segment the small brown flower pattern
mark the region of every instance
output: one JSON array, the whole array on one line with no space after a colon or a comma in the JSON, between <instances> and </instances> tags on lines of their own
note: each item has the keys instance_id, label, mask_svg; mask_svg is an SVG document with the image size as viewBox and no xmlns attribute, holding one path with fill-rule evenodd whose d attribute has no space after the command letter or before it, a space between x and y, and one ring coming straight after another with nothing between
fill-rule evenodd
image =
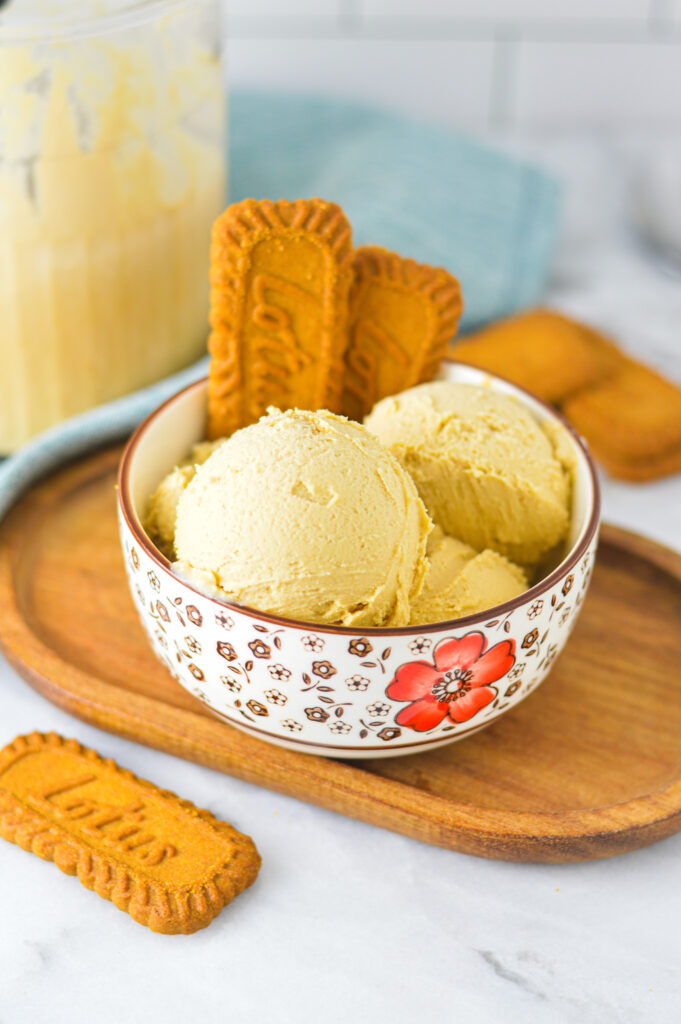
<instances>
[{"instance_id":1,"label":"small brown flower pattern","mask_svg":"<svg viewBox=\"0 0 681 1024\"><path fill-rule=\"evenodd\" d=\"M291 733L301 731L303 727L301 723L289 718L281 721L281 726Z\"/></svg>"},{"instance_id":2,"label":"small brown flower pattern","mask_svg":"<svg viewBox=\"0 0 681 1024\"><path fill-rule=\"evenodd\" d=\"M305 714L310 721L318 722L322 723L327 721L330 716L326 710L320 707L310 707L304 709Z\"/></svg>"},{"instance_id":3,"label":"small brown flower pattern","mask_svg":"<svg viewBox=\"0 0 681 1024\"><path fill-rule=\"evenodd\" d=\"M271 648L260 639L256 639L248 643L248 647L256 658L263 659L269 659L271 655Z\"/></svg>"},{"instance_id":4,"label":"small brown flower pattern","mask_svg":"<svg viewBox=\"0 0 681 1024\"><path fill-rule=\"evenodd\" d=\"M271 677L277 681L287 681L291 676L291 671L284 666L278 663L276 663L268 666L268 671Z\"/></svg>"},{"instance_id":5,"label":"small brown flower pattern","mask_svg":"<svg viewBox=\"0 0 681 1024\"><path fill-rule=\"evenodd\" d=\"M191 623L198 628L202 627L203 617L199 609L194 605L187 605L185 609L188 618Z\"/></svg>"},{"instance_id":6,"label":"small brown flower pattern","mask_svg":"<svg viewBox=\"0 0 681 1024\"><path fill-rule=\"evenodd\" d=\"M388 715L390 711L390 706L382 702L377 701L365 706L368 713L374 716L379 717Z\"/></svg>"},{"instance_id":7,"label":"small brown flower pattern","mask_svg":"<svg viewBox=\"0 0 681 1024\"><path fill-rule=\"evenodd\" d=\"M373 651L373 647L367 638L353 638L349 643L348 650L350 654L359 657L364 657L368 655Z\"/></svg>"},{"instance_id":8,"label":"small brown flower pattern","mask_svg":"<svg viewBox=\"0 0 681 1024\"><path fill-rule=\"evenodd\" d=\"M309 634L302 637L301 642L304 649L310 652L319 653L324 647L324 640L320 637L314 634Z\"/></svg>"},{"instance_id":9,"label":"small brown flower pattern","mask_svg":"<svg viewBox=\"0 0 681 1024\"><path fill-rule=\"evenodd\" d=\"M558 653L558 645L554 643L549 646L546 652L544 663L544 668L547 669L552 665L556 658Z\"/></svg>"},{"instance_id":10,"label":"small brown flower pattern","mask_svg":"<svg viewBox=\"0 0 681 1024\"><path fill-rule=\"evenodd\" d=\"M523 639L521 646L524 649L528 649L532 647L538 639L539 633L537 628L535 628L528 632Z\"/></svg>"},{"instance_id":11,"label":"small brown flower pattern","mask_svg":"<svg viewBox=\"0 0 681 1024\"><path fill-rule=\"evenodd\" d=\"M269 715L269 711L264 705L253 699L251 699L246 703L246 707L256 716L265 717Z\"/></svg>"},{"instance_id":12,"label":"small brown flower pattern","mask_svg":"<svg viewBox=\"0 0 681 1024\"><path fill-rule=\"evenodd\" d=\"M328 661L314 661L312 664L312 673L317 676L325 680L330 678L338 672L335 667Z\"/></svg>"},{"instance_id":13,"label":"small brown flower pattern","mask_svg":"<svg viewBox=\"0 0 681 1024\"><path fill-rule=\"evenodd\" d=\"M401 729L397 727L385 727L376 734L378 738L385 742L398 738L401 734Z\"/></svg>"},{"instance_id":14,"label":"small brown flower pattern","mask_svg":"<svg viewBox=\"0 0 681 1024\"><path fill-rule=\"evenodd\" d=\"M384 649L373 636L348 636L332 639L310 632L299 634L300 648L292 630L275 630L261 623L256 625L245 616L205 603L197 595L165 593L165 576L145 554L128 546L126 569L158 654L179 681L206 702L238 710L244 717L267 718L281 734L306 732L311 736L334 736L342 747L344 737L357 733L359 741L378 736L376 743L387 744L398 740L403 731L401 721L393 725L392 707L378 678L362 675L362 671L385 675L384 664L409 651L416 664L429 657L441 636L435 631L426 635L397 637ZM510 697L515 702L549 670L574 619L588 582L593 555L592 550L572 571L545 594L500 620L485 623L486 636L501 631L516 637L517 663L509 670L500 710L504 710ZM300 709L289 683L302 673L304 692L318 704ZM224 686L220 696L203 694L205 679L211 677ZM273 709L286 707L300 718L278 719ZM230 631L231 643L212 636L213 618L218 631ZM556 636L541 623L549 609ZM216 650L225 663L223 676L218 674ZM484 718L496 718L496 701ZM292 642L297 649L297 656L287 657ZM362 703L363 691L368 691L369 703ZM341 689L348 694L344 703L340 695ZM342 687L332 681L338 675Z\"/></svg>"},{"instance_id":15,"label":"small brown flower pattern","mask_svg":"<svg viewBox=\"0 0 681 1024\"><path fill-rule=\"evenodd\" d=\"M219 654L229 662L237 660L238 656L236 650L230 643L223 641L218 641L216 647Z\"/></svg>"},{"instance_id":16,"label":"small brown flower pattern","mask_svg":"<svg viewBox=\"0 0 681 1024\"><path fill-rule=\"evenodd\" d=\"M356 674L345 680L346 685L349 690L356 692L361 692L369 688L370 683L369 679Z\"/></svg>"},{"instance_id":17,"label":"small brown flower pattern","mask_svg":"<svg viewBox=\"0 0 681 1024\"><path fill-rule=\"evenodd\" d=\"M170 615L165 605L160 601L160 600L156 602L156 609L157 613L161 619L167 623L171 622L170 621Z\"/></svg>"},{"instance_id":18,"label":"small brown flower pattern","mask_svg":"<svg viewBox=\"0 0 681 1024\"><path fill-rule=\"evenodd\" d=\"M328 724L329 731L336 735L342 735L351 732L352 726L348 723L338 720L336 720Z\"/></svg>"}]
</instances>

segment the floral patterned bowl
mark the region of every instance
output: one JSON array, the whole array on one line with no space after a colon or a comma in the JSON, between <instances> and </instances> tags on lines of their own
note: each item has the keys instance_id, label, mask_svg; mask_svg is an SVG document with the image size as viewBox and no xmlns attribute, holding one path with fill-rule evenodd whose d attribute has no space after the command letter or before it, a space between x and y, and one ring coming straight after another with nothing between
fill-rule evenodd
<instances>
[{"instance_id":1,"label":"floral patterned bowl","mask_svg":"<svg viewBox=\"0 0 681 1024\"><path fill-rule=\"evenodd\" d=\"M145 420L132 437L121 460L118 491L120 530L131 594L155 652L179 683L232 725L264 739L305 752L348 758L367 758L425 751L461 738L490 724L532 692L545 678L572 630L588 585L596 550L600 502L596 472L582 441L553 410L511 384L460 364L448 363L442 375L449 379L488 386L516 397L541 421L552 421L567 437L575 458L572 518L568 553L556 570L519 597L478 615L429 626L365 630L361 635L349 628L319 626L269 615L209 598L178 577L146 535L141 524L148 500L161 478L186 456L193 443L205 437L206 381L197 382L176 395Z\"/></svg>"}]
</instances>

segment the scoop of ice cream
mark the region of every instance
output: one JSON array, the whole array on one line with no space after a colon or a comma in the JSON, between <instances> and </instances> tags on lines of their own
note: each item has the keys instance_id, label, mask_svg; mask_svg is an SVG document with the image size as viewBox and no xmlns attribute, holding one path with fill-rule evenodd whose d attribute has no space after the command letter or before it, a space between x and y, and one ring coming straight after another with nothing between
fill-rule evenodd
<instances>
[{"instance_id":1,"label":"scoop of ice cream","mask_svg":"<svg viewBox=\"0 0 681 1024\"><path fill-rule=\"evenodd\" d=\"M412 605L411 624L416 625L440 622L481 612L520 595L528 587L527 579L522 569L491 549L477 553L473 548L457 539L446 535L437 525L430 534L427 547L428 565L422 590Z\"/></svg>"},{"instance_id":2,"label":"scoop of ice cream","mask_svg":"<svg viewBox=\"0 0 681 1024\"><path fill-rule=\"evenodd\" d=\"M420 591L425 570L425 547L431 524L411 478L365 427L329 413L294 410L283 413L272 410L257 423L234 433L205 461L179 495L175 534L178 571L198 581L210 581L222 598L263 611L318 623L360 626L397 626L409 623L411 601Z\"/></svg>"},{"instance_id":3,"label":"scoop of ice cream","mask_svg":"<svg viewBox=\"0 0 681 1024\"><path fill-rule=\"evenodd\" d=\"M479 550L491 549L522 565L532 565L566 536L569 521L570 473L552 433L545 431L529 411L513 399L485 388L444 381L421 385L380 401L365 420L366 426L392 451L413 479L431 517L446 532Z\"/></svg>"},{"instance_id":4,"label":"scoop of ice cream","mask_svg":"<svg viewBox=\"0 0 681 1024\"><path fill-rule=\"evenodd\" d=\"M144 525L146 531L154 543L170 561L175 558L175 529L178 503L181 494L193 477L199 465L203 463L225 439L215 441L203 441L194 445L189 459L181 464L163 479L150 499L147 515Z\"/></svg>"}]
</instances>

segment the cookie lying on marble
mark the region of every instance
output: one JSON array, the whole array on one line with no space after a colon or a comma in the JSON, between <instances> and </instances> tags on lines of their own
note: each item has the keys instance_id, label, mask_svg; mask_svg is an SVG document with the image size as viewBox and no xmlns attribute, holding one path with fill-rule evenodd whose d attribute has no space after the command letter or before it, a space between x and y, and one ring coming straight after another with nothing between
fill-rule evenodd
<instances>
[{"instance_id":1,"label":"cookie lying on marble","mask_svg":"<svg viewBox=\"0 0 681 1024\"><path fill-rule=\"evenodd\" d=\"M51 860L66 874L77 875L82 884L130 915L137 922L164 934L190 934L208 925L232 899L253 883L259 871L260 857L251 839L193 804L138 777L73 740L38 732L19 737L0 751L0 836L47 860Z\"/></svg>"},{"instance_id":2,"label":"cookie lying on marble","mask_svg":"<svg viewBox=\"0 0 681 1024\"><path fill-rule=\"evenodd\" d=\"M649 368L633 360L622 358L619 371L596 387L583 391L564 404L563 410L576 428L587 437L597 457L612 475L624 480L642 482L681 471L681 389Z\"/></svg>"},{"instance_id":3,"label":"cookie lying on marble","mask_svg":"<svg viewBox=\"0 0 681 1024\"><path fill-rule=\"evenodd\" d=\"M507 378L548 402L558 405L580 433L584 435L604 468L614 477L631 482L645 482L681 471L681 388L645 365L625 355L612 340L584 324L547 309L533 309L495 323L452 346L450 353L453 358Z\"/></svg>"},{"instance_id":4,"label":"cookie lying on marble","mask_svg":"<svg viewBox=\"0 0 681 1024\"><path fill-rule=\"evenodd\" d=\"M452 358L506 378L550 403L559 404L581 390L601 383L619 368L621 356L614 344L586 326L548 309L539 308L529 310L491 324L454 344L450 353Z\"/></svg>"}]
</instances>

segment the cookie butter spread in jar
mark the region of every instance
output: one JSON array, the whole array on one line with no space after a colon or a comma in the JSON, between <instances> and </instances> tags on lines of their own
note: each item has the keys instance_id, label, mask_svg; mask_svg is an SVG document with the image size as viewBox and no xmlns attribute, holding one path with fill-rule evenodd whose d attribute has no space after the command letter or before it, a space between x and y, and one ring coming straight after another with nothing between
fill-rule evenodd
<instances>
[{"instance_id":1,"label":"cookie butter spread in jar","mask_svg":"<svg viewBox=\"0 0 681 1024\"><path fill-rule=\"evenodd\" d=\"M224 104L219 45L219 0L143 0L134 4L117 0L12 0L0 9L0 453L6 453L55 422L157 380L198 358L205 346L208 304L208 265L211 224L222 208L225 189Z\"/></svg>"}]
</instances>

